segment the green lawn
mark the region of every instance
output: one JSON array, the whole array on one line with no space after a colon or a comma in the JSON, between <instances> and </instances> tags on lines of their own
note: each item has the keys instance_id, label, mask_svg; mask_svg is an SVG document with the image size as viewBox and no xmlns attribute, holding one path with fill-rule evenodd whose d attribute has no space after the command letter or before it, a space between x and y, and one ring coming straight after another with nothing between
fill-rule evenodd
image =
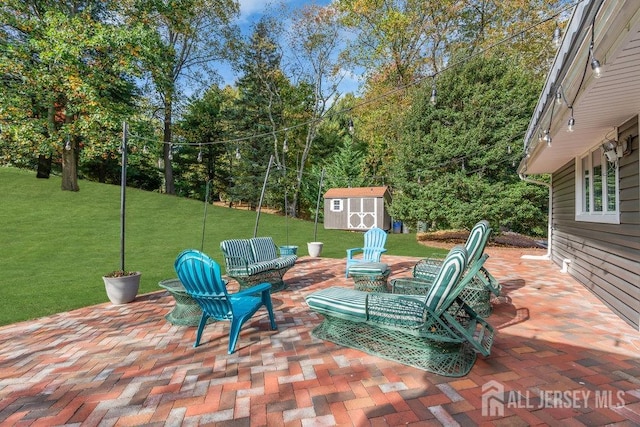
<instances>
[{"instance_id":1,"label":"green lawn","mask_svg":"<svg viewBox=\"0 0 640 427\"><path fill-rule=\"evenodd\" d=\"M60 191L60 177L44 180L35 178L35 172L0 166L0 302L0 325L7 324L108 301L101 276L120 267L120 190L118 186L81 181L79 192ZM179 252L187 248L201 249L204 207L202 202L128 188L127 193L126 242L126 269L142 271L141 293L160 290L158 281L175 276L172 263ZM223 260L219 246L220 240L253 237L257 212L224 208L210 205L207 211L204 251L222 264ZM277 244L299 245L298 256L307 255L306 242L313 240L314 223L262 213L260 217L258 236L272 236ZM324 242L322 257L344 258L346 248L362 246L362 233L326 230L319 223L317 239ZM414 234L389 234L387 242L388 254L422 257L442 256L447 252L418 245Z\"/></svg>"}]
</instances>

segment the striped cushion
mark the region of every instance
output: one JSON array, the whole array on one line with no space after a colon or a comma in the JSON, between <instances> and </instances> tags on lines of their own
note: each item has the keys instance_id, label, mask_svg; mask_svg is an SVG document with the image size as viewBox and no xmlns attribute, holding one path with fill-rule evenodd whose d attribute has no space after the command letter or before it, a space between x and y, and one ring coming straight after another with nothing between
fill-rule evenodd
<instances>
[{"instance_id":1,"label":"striped cushion","mask_svg":"<svg viewBox=\"0 0 640 427\"><path fill-rule=\"evenodd\" d=\"M442 305L453 288L458 282L466 267L467 252L464 246L459 245L452 248L444 261L440 270L434 281L433 285L430 289L427 295L427 306L435 312Z\"/></svg>"},{"instance_id":2,"label":"striped cushion","mask_svg":"<svg viewBox=\"0 0 640 427\"><path fill-rule=\"evenodd\" d=\"M372 275L380 275L388 269L388 265L384 263L370 262L366 263L361 263L355 264L349 267L349 274Z\"/></svg>"},{"instance_id":3,"label":"striped cushion","mask_svg":"<svg viewBox=\"0 0 640 427\"><path fill-rule=\"evenodd\" d=\"M284 255L273 260L276 269L288 268L293 266L295 263L297 259L297 255Z\"/></svg>"},{"instance_id":4,"label":"striped cushion","mask_svg":"<svg viewBox=\"0 0 640 427\"><path fill-rule=\"evenodd\" d=\"M369 293L368 298L368 320L371 322L388 326L400 327L406 329L418 330L425 324L425 304L426 296L412 295L406 295L379 293Z\"/></svg>"},{"instance_id":5,"label":"striped cushion","mask_svg":"<svg viewBox=\"0 0 640 427\"><path fill-rule=\"evenodd\" d=\"M221 249L225 255L225 257L239 257L244 259L249 264L254 262L253 256L249 242L247 239L232 239L228 240L222 241L220 245ZM239 260L234 260L233 266L227 265L227 268L234 267L239 267Z\"/></svg>"},{"instance_id":6,"label":"striped cushion","mask_svg":"<svg viewBox=\"0 0 640 427\"><path fill-rule=\"evenodd\" d=\"M469 264L477 260L482 254L490 233L491 231L488 221L482 220L477 223L473 228L465 244Z\"/></svg>"},{"instance_id":7,"label":"striped cushion","mask_svg":"<svg viewBox=\"0 0 640 427\"><path fill-rule=\"evenodd\" d=\"M271 237L257 237L255 238L249 239L253 255L253 259L257 262L274 260L278 257L277 252L276 246Z\"/></svg>"},{"instance_id":8,"label":"striped cushion","mask_svg":"<svg viewBox=\"0 0 640 427\"><path fill-rule=\"evenodd\" d=\"M305 297L307 303L311 309L321 314L355 321L366 321L366 301L368 293L345 288L334 287L317 291Z\"/></svg>"},{"instance_id":9,"label":"striped cushion","mask_svg":"<svg viewBox=\"0 0 640 427\"><path fill-rule=\"evenodd\" d=\"M253 263L246 266L246 268L242 267L234 268L228 270L226 274L233 275L247 275L251 276L260 273L276 269L275 261L262 261L264 262Z\"/></svg>"}]
</instances>

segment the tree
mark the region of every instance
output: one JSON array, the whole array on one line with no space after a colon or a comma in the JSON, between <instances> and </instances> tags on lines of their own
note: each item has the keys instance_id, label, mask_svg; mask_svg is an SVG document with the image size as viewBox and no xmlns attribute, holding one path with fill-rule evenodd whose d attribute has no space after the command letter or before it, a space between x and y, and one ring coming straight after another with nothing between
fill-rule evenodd
<instances>
[{"instance_id":1,"label":"tree","mask_svg":"<svg viewBox=\"0 0 640 427\"><path fill-rule=\"evenodd\" d=\"M230 102L229 93L212 85L205 93L202 98L191 100L177 126L176 134L185 144L178 146L177 159L174 155L174 160L178 167L177 182L178 194L205 200L207 196L212 201L214 195L225 189L230 171L223 159L227 153L227 147L221 143L225 137L225 121L222 114L225 102ZM207 182L211 182L211 193L206 195Z\"/></svg>"},{"instance_id":2,"label":"tree","mask_svg":"<svg viewBox=\"0 0 640 427\"><path fill-rule=\"evenodd\" d=\"M296 125L304 120L307 121L302 142L298 147L300 154L297 164L294 193L289 213L293 216L297 215L299 201L304 172L307 168L313 144L318 136L319 128L321 122L339 96L338 85L344 75L339 66L340 27L336 10L333 6L321 7L312 5L301 8L294 17L289 36L289 47L295 58L295 65L292 71L300 82L299 86L307 87L310 92L310 97L292 117L297 119Z\"/></svg>"},{"instance_id":3,"label":"tree","mask_svg":"<svg viewBox=\"0 0 640 427\"><path fill-rule=\"evenodd\" d=\"M366 167L371 176L386 176L393 161L394 145L402 137L399 133L404 114L410 106L410 94L415 83L438 73L445 65L450 43L454 39L462 3L454 0L431 2L415 0L340 0L335 3L342 16L342 23L356 34L348 43L342 55L352 67L365 69L366 75L362 106L354 110L355 138L368 144Z\"/></svg>"},{"instance_id":4,"label":"tree","mask_svg":"<svg viewBox=\"0 0 640 427\"><path fill-rule=\"evenodd\" d=\"M517 153L513 148L522 140L535 100L537 81L530 72L522 70L509 59L479 56L442 74L438 80L440 96L435 106L429 102L431 87L428 83L415 96L413 106L406 116L402 141L397 145L394 182L395 193L390 213L396 218L410 222L423 221L435 229L470 227L481 218L489 219L494 229L506 227L516 231L544 231L545 213L537 208L546 204L546 190L521 182L516 173Z\"/></svg>"},{"instance_id":5,"label":"tree","mask_svg":"<svg viewBox=\"0 0 640 427\"><path fill-rule=\"evenodd\" d=\"M284 134L279 131L285 128L284 112L285 106L285 94L290 91L290 83L281 69L282 54L275 35L280 30L276 22L264 16L255 26L249 38L241 46L241 52L235 65L242 74L237 82L238 96L230 113L231 118L234 122L233 130L238 141L236 148L239 157L233 175L233 184L229 189L229 194L233 200L243 200L248 202L253 209L258 203L265 171L272 155L280 162L280 149L284 150Z\"/></svg>"},{"instance_id":6,"label":"tree","mask_svg":"<svg viewBox=\"0 0 640 427\"><path fill-rule=\"evenodd\" d=\"M3 137L31 152L46 158L60 158L62 166L62 190L78 191L78 163L81 156L95 156L117 146L121 137L122 120L132 111L135 88L133 78L137 71L136 62L139 46L144 45L147 34L142 26L119 26L117 3L106 1L49 2L7 0L0 10L1 34L0 53L0 74L5 92L0 98L0 117L11 131L3 133Z\"/></svg>"},{"instance_id":7,"label":"tree","mask_svg":"<svg viewBox=\"0 0 640 427\"><path fill-rule=\"evenodd\" d=\"M327 188L336 188L359 187L371 185L371 181L363 175L365 157L363 151L354 144L351 137L345 135L343 146L332 156L325 169L326 175L326 182Z\"/></svg>"},{"instance_id":8,"label":"tree","mask_svg":"<svg viewBox=\"0 0 640 427\"><path fill-rule=\"evenodd\" d=\"M214 71L210 66L213 62L227 57L226 43L234 38L234 32L230 23L240 10L236 0L154 0L144 3L142 8L130 10L129 16L139 21L152 23L157 33L157 42L145 64L160 104L163 127L163 152L166 194L175 194L172 160L172 126L176 107L182 95L181 83L188 82L205 88L211 82Z\"/></svg>"},{"instance_id":9,"label":"tree","mask_svg":"<svg viewBox=\"0 0 640 427\"><path fill-rule=\"evenodd\" d=\"M356 66L362 67L372 76L383 79L396 87L402 87L411 84L415 79L432 74L440 69L445 60L448 45L457 30L458 14L461 9L461 2L454 0L446 0L435 2L416 0L338 0L335 5L342 14L342 21L345 26L355 32L355 37L347 45L345 56Z\"/></svg>"},{"instance_id":10,"label":"tree","mask_svg":"<svg viewBox=\"0 0 640 427\"><path fill-rule=\"evenodd\" d=\"M459 14L460 18L455 40L451 44L450 52L472 54L491 47L493 55L504 54L543 77L547 70L548 61L555 53L555 48L549 41L549 35L553 33L554 26L564 17L560 16L545 21L545 17L554 17L561 8L571 6L571 2L567 0L513 0L507 1L485 0L466 0Z\"/></svg>"}]
</instances>

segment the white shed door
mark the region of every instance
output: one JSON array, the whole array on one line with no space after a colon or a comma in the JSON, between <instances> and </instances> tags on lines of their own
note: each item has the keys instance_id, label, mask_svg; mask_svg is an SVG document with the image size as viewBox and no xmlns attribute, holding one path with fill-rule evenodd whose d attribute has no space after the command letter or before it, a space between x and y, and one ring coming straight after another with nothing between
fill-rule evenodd
<instances>
[{"instance_id":1,"label":"white shed door","mask_svg":"<svg viewBox=\"0 0 640 427\"><path fill-rule=\"evenodd\" d=\"M348 200L348 213L349 229L370 229L375 227L377 218L376 205L376 198L352 198Z\"/></svg>"}]
</instances>

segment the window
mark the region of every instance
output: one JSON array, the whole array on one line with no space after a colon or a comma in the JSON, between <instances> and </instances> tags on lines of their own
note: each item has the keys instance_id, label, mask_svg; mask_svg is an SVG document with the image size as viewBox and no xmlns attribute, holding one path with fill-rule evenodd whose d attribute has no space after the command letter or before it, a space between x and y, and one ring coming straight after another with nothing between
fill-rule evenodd
<instances>
[{"instance_id":1,"label":"window","mask_svg":"<svg viewBox=\"0 0 640 427\"><path fill-rule=\"evenodd\" d=\"M341 199L333 199L331 202L331 211L334 212L341 212L343 209L343 200Z\"/></svg>"},{"instance_id":2,"label":"window","mask_svg":"<svg viewBox=\"0 0 640 427\"><path fill-rule=\"evenodd\" d=\"M608 162L600 146L582 156L576 160L576 221L586 221L619 224L619 213L618 162Z\"/></svg>"}]
</instances>

